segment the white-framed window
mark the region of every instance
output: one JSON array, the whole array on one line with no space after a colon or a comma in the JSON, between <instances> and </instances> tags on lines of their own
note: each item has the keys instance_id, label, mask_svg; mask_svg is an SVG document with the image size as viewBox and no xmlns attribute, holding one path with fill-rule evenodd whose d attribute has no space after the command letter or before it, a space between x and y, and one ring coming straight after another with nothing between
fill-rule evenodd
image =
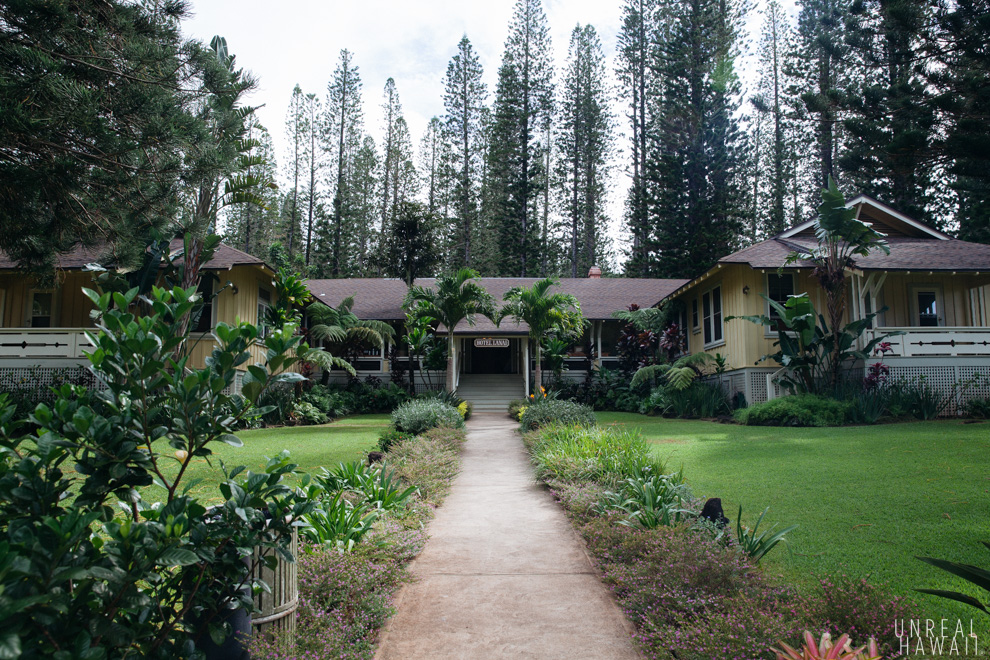
<instances>
[{"instance_id":1,"label":"white-framed window","mask_svg":"<svg viewBox=\"0 0 990 660\"><path fill-rule=\"evenodd\" d=\"M32 290L30 294L28 314L28 326L34 328L49 328L54 326L54 310L55 298L53 290Z\"/></svg>"},{"instance_id":2,"label":"white-framed window","mask_svg":"<svg viewBox=\"0 0 990 660\"><path fill-rule=\"evenodd\" d=\"M945 313L941 287L935 285L929 286L917 285L910 288L912 314L911 325L917 327L936 327L944 325Z\"/></svg>"},{"instance_id":3,"label":"white-framed window","mask_svg":"<svg viewBox=\"0 0 990 660\"><path fill-rule=\"evenodd\" d=\"M704 345L708 347L724 343L723 315L720 285L702 293L702 305L703 323Z\"/></svg>"},{"instance_id":4,"label":"white-framed window","mask_svg":"<svg viewBox=\"0 0 990 660\"><path fill-rule=\"evenodd\" d=\"M691 301L691 328L694 333L698 333L701 329L700 324L699 300L696 296Z\"/></svg>"},{"instance_id":5,"label":"white-framed window","mask_svg":"<svg viewBox=\"0 0 990 660\"><path fill-rule=\"evenodd\" d=\"M266 321L267 314L272 302L272 295L270 290L263 287L259 287L257 309L257 324L259 331L259 336L263 338L267 337L271 330Z\"/></svg>"}]
</instances>

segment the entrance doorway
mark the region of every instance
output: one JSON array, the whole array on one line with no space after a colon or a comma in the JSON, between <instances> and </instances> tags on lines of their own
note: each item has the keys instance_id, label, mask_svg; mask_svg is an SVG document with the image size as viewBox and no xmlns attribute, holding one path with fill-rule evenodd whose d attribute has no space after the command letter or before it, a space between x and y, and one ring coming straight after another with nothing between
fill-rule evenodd
<instances>
[{"instance_id":1,"label":"entrance doorway","mask_svg":"<svg viewBox=\"0 0 990 660\"><path fill-rule=\"evenodd\" d=\"M470 374L520 374L520 346L518 338L465 338L462 345L464 349L463 373Z\"/></svg>"}]
</instances>

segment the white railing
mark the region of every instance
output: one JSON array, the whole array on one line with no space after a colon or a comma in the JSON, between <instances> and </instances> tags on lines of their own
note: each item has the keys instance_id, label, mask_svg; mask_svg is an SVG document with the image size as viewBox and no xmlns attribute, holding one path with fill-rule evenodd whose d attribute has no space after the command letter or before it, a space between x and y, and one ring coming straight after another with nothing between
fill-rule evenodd
<instances>
[{"instance_id":1,"label":"white railing","mask_svg":"<svg viewBox=\"0 0 990 660\"><path fill-rule=\"evenodd\" d=\"M887 355L898 357L959 356L990 356L990 327L883 327L870 331L874 335L895 332L903 332L904 334L886 339L891 344L892 352Z\"/></svg>"},{"instance_id":2,"label":"white railing","mask_svg":"<svg viewBox=\"0 0 990 660\"><path fill-rule=\"evenodd\" d=\"M84 334L85 328L0 328L0 360L14 358L84 358L84 351L89 351L94 348Z\"/></svg>"}]
</instances>

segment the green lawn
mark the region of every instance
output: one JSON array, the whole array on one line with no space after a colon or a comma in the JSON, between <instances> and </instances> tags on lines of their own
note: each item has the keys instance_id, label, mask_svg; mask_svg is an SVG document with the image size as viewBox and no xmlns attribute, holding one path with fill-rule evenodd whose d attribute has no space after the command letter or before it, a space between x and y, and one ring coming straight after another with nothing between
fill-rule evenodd
<instances>
[{"instance_id":1,"label":"green lawn","mask_svg":"<svg viewBox=\"0 0 990 660\"><path fill-rule=\"evenodd\" d=\"M791 535L790 552L777 549L764 563L798 582L811 581L815 575L871 576L875 580L888 583L895 593L909 595L914 587L959 589L965 583L914 559L914 555L927 555L990 567L990 553L979 542L990 538L990 423L965 424L953 421L819 429L748 427L700 421L671 420L624 413L598 413L599 422L637 426L674 468L683 466L687 481L698 496L721 497L725 511L734 526L740 502L744 507L743 522L751 524L764 506L772 506L766 520L783 525L800 524ZM932 615L971 618L983 616L976 611L928 596L914 595ZM986 596L973 589L972 595Z\"/></svg>"},{"instance_id":2,"label":"green lawn","mask_svg":"<svg viewBox=\"0 0 990 660\"><path fill-rule=\"evenodd\" d=\"M223 444L213 445L212 467L203 459L195 460L188 472L188 480L203 479L192 491L213 502L222 499L216 486L221 477L218 460L222 459L227 466L244 465L255 471L263 470L267 458L288 450L293 461L304 471L315 472L321 467L331 467L340 462L363 460L369 451L377 449L377 438L390 424L390 416L382 414L347 417L326 425L273 428L241 431L238 435L245 445L238 448ZM148 490L144 495L152 500L163 491L156 487Z\"/></svg>"}]
</instances>

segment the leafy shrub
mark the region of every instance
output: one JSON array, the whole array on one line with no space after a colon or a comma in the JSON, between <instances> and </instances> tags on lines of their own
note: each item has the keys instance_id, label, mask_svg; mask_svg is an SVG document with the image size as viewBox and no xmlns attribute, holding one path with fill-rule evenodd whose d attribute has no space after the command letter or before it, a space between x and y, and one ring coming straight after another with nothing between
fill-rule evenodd
<instances>
[{"instance_id":1,"label":"leafy shrub","mask_svg":"<svg viewBox=\"0 0 990 660\"><path fill-rule=\"evenodd\" d=\"M370 467L359 461L354 461L349 463L340 463L332 470L323 469L314 479L319 488L310 490L320 499L326 499L327 495L334 495L346 490L361 496L362 502L377 510L390 510L406 503L417 490L415 486L402 489L394 470L390 471L383 467Z\"/></svg>"},{"instance_id":2,"label":"leafy shrub","mask_svg":"<svg viewBox=\"0 0 990 660\"><path fill-rule=\"evenodd\" d=\"M951 395L942 391L930 383L923 376L913 381L902 381L893 385L902 389L901 397L909 412L915 417L922 420L932 420L942 415L949 406L952 401Z\"/></svg>"},{"instance_id":3,"label":"leafy shrub","mask_svg":"<svg viewBox=\"0 0 990 660\"><path fill-rule=\"evenodd\" d=\"M761 513L752 529L742 526L742 506L740 505L736 522L737 542L741 551L758 564L762 558L777 546L782 541L786 541L785 536L799 526L792 525L776 532L776 524L760 534L759 527L770 508L768 507Z\"/></svg>"},{"instance_id":4,"label":"leafy shrub","mask_svg":"<svg viewBox=\"0 0 990 660\"><path fill-rule=\"evenodd\" d=\"M538 477L546 481L551 480L577 482L594 481L607 486L614 486L628 477L640 474L662 474L666 471L664 462L654 457L649 446L638 432L616 427L596 427L588 428L558 425L548 427L526 436Z\"/></svg>"},{"instance_id":5,"label":"leafy shrub","mask_svg":"<svg viewBox=\"0 0 990 660\"><path fill-rule=\"evenodd\" d=\"M295 398L295 393L292 386L284 385L277 385L268 388L262 393L257 402L257 407L264 411L261 415L262 421L267 425L281 425L290 420L294 410Z\"/></svg>"},{"instance_id":6,"label":"leafy shrub","mask_svg":"<svg viewBox=\"0 0 990 660\"><path fill-rule=\"evenodd\" d=\"M554 399L543 399L532 403L527 406L521 418L521 422L523 430L532 430L553 424L593 426L597 422L593 411L590 407L570 401Z\"/></svg>"},{"instance_id":7,"label":"leafy shrub","mask_svg":"<svg viewBox=\"0 0 990 660\"><path fill-rule=\"evenodd\" d=\"M965 415L972 418L983 419L990 419L990 398L973 398L964 403L963 410Z\"/></svg>"},{"instance_id":8,"label":"leafy shrub","mask_svg":"<svg viewBox=\"0 0 990 660\"><path fill-rule=\"evenodd\" d=\"M464 421L457 409L453 406L436 399L415 399L402 404L392 413L392 422L397 430L414 434L418 434L429 429L438 427L463 428Z\"/></svg>"},{"instance_id":9,"label":"leafy shrub","mask_svg":"<svg viewBox=\"0 0 990 660\"><path fill-rule=\"evenodd\" d=\"M849 420L851 404L823 396L804 394L783 397L752 405L735 413L736 419L742 424L758 426L783 426L818 427L841 426Z\"/></svg>"},{"instance_id":10,"label":"leafy shrub","mask_svg":"<svg viewBox=\"0 0 990 660\"><path fill-rule=\"evenodd\" d=\"M719 384L702 382L696 380L687 388L680 390L668 385L655 388L639 407L642 414L657 414L662 416L687 419L702 418L712 418L732 413L732 406L725 391Z\"/></svg>"},{"instance_id":11,"label":"leafy shrub","mask_svg":"<svg viewBox=\"0 0 990 660\"><path fill-rule=\"evenodd\" d=\"M628 515L628 519L620 522L623 524L634 525L647 529L653 529L660 526L668 526L681 522L694 513L684 507L684 500L690 494L681 474L653 474L648 470L626 478L620 485L618 492L606 492L602 501L602 508L620 511Z\"/></svg>"},{"instance_id":12,"label":"leafy shrub","mask_svg":"<svg viewBox=\"0 0 990 660\"><path fill-rule=\"evenodd\" d=\"M509 402L508 409L508 414L514 421L519 421L521 417L521 410L527 406L527 402L523 400L517 399Z\"/></svg>"},{"instance_id":13,"label":"leafy shrub","mask_svg":"<svg viewBox=\"0 0 990 660\"><path fill-rule=\"evenodd\" d=\"M394 429L390 429L381 433L378 440L378 447L381 452L388 452L393 445L401 443L414 437L413 434L400 431Z\"/></svg>"},{"instance_id":14,"label":"leafy shrub","mask_svg":"<svg viewBox=\"0 0 990 660\"><path fill-rule=\"evenodd\" d=\"M304 401L298 401L293 404L292 417L296 422L304 425L325 424L330 421L328 416L311 403Z\"/></svg>"},{"instance_id":15,"label":"leafy shrub","mask_svg":"<svg viewBox=\"0 0 990 660\"><path fill-rule=\"evenodd\" d=\"M296 470L286 452L268 461L263 474L237 467L225 472L218 491L223 503L209 509L183 481L190 463L210 456L216 443L241 446L234 432L239 421L249 414L266 388L278 382L289 385L302 379L292 368L318 357L287 324L262 339L250 324L216 325L216 344L205 368L193 368L183 357L190 319L201 305L195 288L153 289L147 296L151 313L140 317L128 312L136 302L138 289L110 295L84 290L99 314L90 367L107 387L100 390L64 385L51 405L39 405L34 414L39 433L28 436L0 396L0 435L6 458L0 462L0 520L4 535L0 590L4 601L4 648L8 655L24 657L187 657L193 654L193 639L203 635L222 640L230 634L230 625L218 615L228 610L253 608L248 572L259 567L254 550L261 549L266 563L287 558L293 523L311 510L313 504L285 482ZM245 364L258 349L265 359L252 365L240 395L229 395L237 364ZM154 482L161 486L162 503L144 502L141 491Z\"/></svg>"},{"instance_id":16,"label":"leafy shrub","mask_svg":"<svg viewBox=\"0 0 990 660\"><path fill-rule=\"evenodd\" d=\"M327 546L348 553L370 530L378 515L363 503L353 504L346 499L341 489L316 499L319 503L313 511L303 517L304 525L300 527L300 535L311 544Z\"/></svg>"},{"instance_id":17,"label":"leafy shrub","mask_svg":"<svg viewBox=\"0 0 990 660\"><path fill-rule=\"evenodd\" d=\"M649 391L648 385L630 387L630 375L621 371L605 369L591 370L583 382L566 379L553 379L548 387L557 393L560 399L569 400L587 405L596 410L624 412L638 412Z\"/></svg>"}]
</instances>

